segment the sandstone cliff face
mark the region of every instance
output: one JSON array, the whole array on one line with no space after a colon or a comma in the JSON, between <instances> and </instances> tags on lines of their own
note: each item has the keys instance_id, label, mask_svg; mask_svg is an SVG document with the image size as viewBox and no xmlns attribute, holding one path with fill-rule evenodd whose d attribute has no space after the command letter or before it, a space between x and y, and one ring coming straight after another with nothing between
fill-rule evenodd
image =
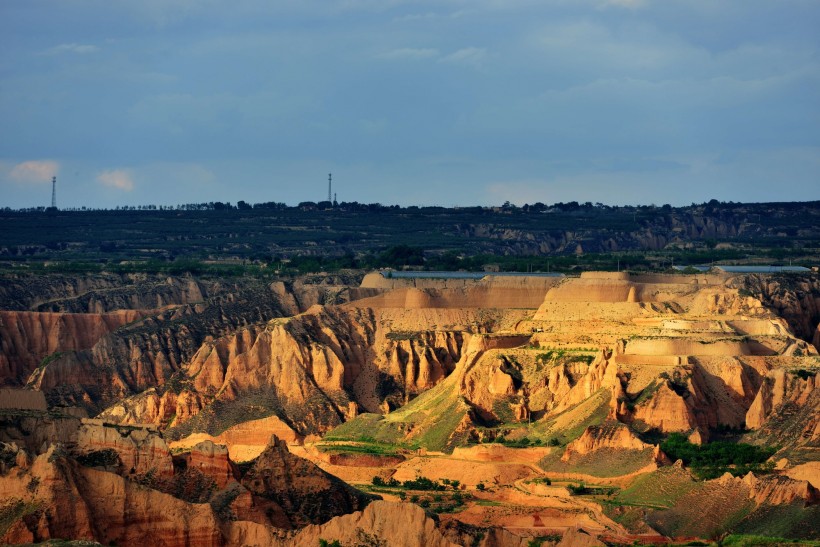
<instances>
[{"instance_id":1,"label":"sandstone cliff face","mask_svg":"<svg viewBox=\"0 0 820 547\"><path fill-rule=\"evenodd\" d=\"M765 378L757 394L746 415L746 426L752 430L751 436L761 442L786 448L815 445L820 438L820 386L817 379L817 371L774 369Z\"/></svg>"},{"instance_id":2,"label":"sandstone cliff face","mask_svg":"<svg viewBox=\"0 0 820 547\"><path fill-rule=\"evenodd\" d=\"M219 336L251 324L282 315L283 311L278 301L267 287L240 287L237 293L229 293L212 298L198 304L188 304L156 313L104 336L90 349L64 354L40 368L29 378L28 385L44 391L51 404L80 404L94 413L129 395L165 384L198 349L208 337Z\"/></svg>"},{"instance_id":3,"label":"sandstone cliff face","mask_svg":"<svg viewBox=\"0 0 820 547\"><path fill-rule=\"evenodd\" d=\"M229 457L228 449L223 445L218 445L209 440L204 440L193 446L190 451L182 454L179 459L183 462L186 469L195 469L213 480L217 489L223 489L232 481L236 481L236 474L234 466Z\"/></svg>"},{"instance_id":4,"label":"sandstone cliff face","mask_svg":"<svg viewBox=\"0 0 820 547\"><path fill-rule=\"evenodd\" d=\"M140 475L151 474L161 479L173 476L173 463L167 446L162 437L143 428L117 427L101 423L95 420L85 420L77 433L76 451L79 455L89 457L104 451L112 451L116 453L119 461L119 472L125 475Z\"/></svg>"},{"instance_id":5,"label":"sandstone cliff face","mask_svg":"<svg viewBox=\"0 0 820 547\"><path fill-rule=\"evenodd\" d=\"M733 283L760 299L763 305L772 310L779 316L785 319L791 329L797 336L814 345L816 350L820 350L820 307L820 279L815 275L791 275L766 276L758 275L743 276Z\"/></svg>"},{"instance_id":6,"label":"sandstone cliff face","mask_svg":"<svg viewBox=\"0 0 820 547\"><path fill-rule=\"evenodd\" d=\"M105 419L128 423L155 423L159 425L179 427L211 405L244 405L248 397L264 394L268 401L276 401L266 411L280 415L299 435L322 432L341 423L353 411L381 412L385 407L398 407L414 396L432 387L450 374L460 358L468 333L460 330L391 331L393 311L355 307L327 307L292 318L248 327L204 343L180 372L179 394L166 390L152 389L124 400L101 414ZM216 426L211 414L204 415L196 431L221 431L237 423L223 411ZM256 416L236 416L245 420Z\"/></svg>"},{"instance_id":7,"label":"sandstone cliff face","mask_svg":"<svg viewBox=\"0 0 820 547\"><path fill-rule=\"evenodd\" d=\"M124 325L140 318L142 314L136 311L127 311L97 314L38 313L17 311L0 311L0 385L23 385L34 370L48 357L52 358L62 352L70 352L90 349L104 336Z\"/></svg>"},{"instance_id":8,"label":"sandstone cliff face","mask_svg":"<svg viewBox=\"0 0 820 547\"><path fill-rule=\"evenodd\" d=\"M797 502L805 506L816 504L820 501L820 491L807 481L803 480L795 480L786 476L769 476L757 477L750 472L741 480L750 488L750 497L754 499L757 504L781 505Z\"/></svg>"}]
</instances>

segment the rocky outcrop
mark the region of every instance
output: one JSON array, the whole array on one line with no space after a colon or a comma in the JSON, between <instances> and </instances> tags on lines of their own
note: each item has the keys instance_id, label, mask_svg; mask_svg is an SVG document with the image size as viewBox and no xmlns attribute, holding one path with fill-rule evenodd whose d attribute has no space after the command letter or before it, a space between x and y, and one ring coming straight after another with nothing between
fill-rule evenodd
<instances>
[{"instance_id":1,"label":"rocky outcrop","mask_svg":"<svg viewBox=\"0 0 820 547\"><path fill-rule=\"evenodd\" d=\"M113 423L131 424L136 423L145 423L165 427L184 422L200 412L207 403L202 395L188 389L183 389L178 393L170 389L164 389L150 388L137 395L128 398L98 414L100 418Z\"/></svg>"},{"instance_id":2,"label":"rocky outcrop","mask_svg":"<svg viewBox=\"0 0 820 547\"><path fill-rule=\"evenodd\" d=\"M598 426L588 426L580 437L568 445L561 460L567 462L575 455L584 455L605 448L628 450L643 450L652 447L643 442L625 425L618 422L610 421Z\"/></svg>"},{"instance_id":3,"label":"rocky outcrop","mask_svg":"<svg viewBox=\"0 0 820 547\"><path fill-rule=\"evenodd\" d=\"M759 505L763 504L776 505L787 504L798 502L805 506L816 504L820 501L820 491L805 480L795 480L786 476L771 475L758 477L749 472L742 480L750 489L750 496Z\"/></svg>"},{"instance_id":4,"label":"rocky outcrop","mask_svg":"<svg viewBox=\"0 0 820 547\"><path fill-rule=\"evenodd\" d=\"M215 444L209 440L204 440L193 446L189 452L185 452L175 459L175 465L181 465L186 469L194 469L213 480L217 489L223 489L232 481L237 480L234 466L229 457L228 449L223 445Z\"/></svg>"},{"instance_id":5,"label":"rocky outcrop","mask_svg":"<svg viewBox=\"0 0 820 547\"><path fill-rule=\"evenodd\" d=\"M169 446L173 449L186 449L206 440L226 446L231 459L236 462L245 462L255 459L268 445L271 435L275 435L280 439L290 444L300 443L304 438L299 435L277 416L246 421L231 427L216 436L212 436L205 433L194 433L177 441L172 442Z\"/></svg>"},{"instance_id":6,"label":"rocky outcrop","mask_svg":"<svg viewBox=\"0 0 820 547\"><path fill-rule=\"evenodd\" d=\"M763 426L769 416L785 404L792 403L801 406L806 404L820 388L817 381L817 374L809 371L802 378L798 371L789 371L782 369L775 369L768 373L746 414L746 426L750 429L758 429ZM811 430L812 439L816 438L817 432Z\"/></svg>"},{"instance_id":7,"label":"rocky outcrop","mask_svg":"<svg viewBox=\"0 0 820 547\"><path fill-rule=\"evenodd\" d=\"M164 439L154 431L141 427L110 425L94 420L85 420L77 433L76 452L80 457L93 463L94 457L108 451L115 452L119 462L118 471L125 475L143 475L150 474L158 478L170 478L174 473L172 459Z\"/></svg>"},{"instance_id":8,"label":"rocky outcrop","mask_svg":"<svg viewBox=\"0 0 820 547\"><path fill-rule=\"evenodd\" d=\"M359 510L375 499L354 489L335 477L323 471L310 462L288 452L286 443L273 436L267 448L254 462L253 466L242 476L241 483L251 495L257 515L264 515L263 523L286 529L321 523L334 516Z\"/></svg>"},{"instance_id":9,"label":"rocky outcrop","mask_svg":"<svg viewBox=\"0 0 820 547\"><path fill-rule=\"evenodd\" d=\"M237 472L224 447L206 441L177 457L170 468L171 457L160 437L149 430L121 426L112 427L90 422L83 424L75 441L64 445L54 444L32 461L16 445L4 443L1 447L4 465L0 471L0 489L3 493L3 511L9 518L10 528L1 530L0 543L37 542L55 538L67 538L131 544L149 536L164 545L226 545L235 532L231 530L234 520L264 522L262 531L278 545L283 535L269 526L273 524L289 529L311 523L321 524L336 516L363 509L374 497L359 492L309 462L289 453L285 444L274 437L267 449L244 475L241 485L236 482ZM11 468L5 466L7 452L16 460Z\"/></svg>"},{"instance_id":10,"label":"rocky outcrop","mask_svg":"<svg viewBox=\"0 0 820 547\"><path fill-rule=\"evenodd\" d=\"M402 547L457 547L447 540L438 529L434 520L427 515L423 509L412 504L375 501L362 511L338 517L324 524L316 526L308 526L286 540L288 545L296 547L312 547L318 544L320 539L331 541L339 541L341 545L375 544Z\"/></svg>"},{"instance_id":11,"label":"rocky outcrop","mask_svg":"<svg viewBox=\"0 0 820 547\"><path fill-rule=\"evenodd\" d=\"M662 432L685 432L697 429L704 433L720 426L738 429L744 425L746 407L745 396L741 397L737 392L738 387L729 386L720 376L714 375L698 364L694 364L675 368L662 374L652 385L646 387L639 397L643 401L636 405L630 415L629 420L638 420ZM734 375L729 374L731 382L739 384L741 389L744 384L744 380L735 380Z\"/></svg>"},{"instance_id":12,"label":"rocky outcrop","mask_svg":"<svg viewBox=\"0 0 820 547\"><path fill-rule=\"evenodd\" d=\"M579 527L574 527L568 529L562 536L561 542L558 542L557 547L603 547L605 544L601 541L593 534Z\"/></svg>"},{"instance_id":13,"label":"rocky outcrop","mask_svg":"<svg viewBox=\"0 0 820 547\"><path fill-rule=\"evenodd\" d=\"M740 287L760 300L762 304L787 321L790 328L798 337L814 345L816 350L820 350L820 301L820 279L816 275L800 274L788 274L784 275L755 275L745 276L736 280L734 284Z\"/></svg>"},{"instance_id":14,"label":"rocky outcrop","mask_svg":"<svg viewBox=\"0 0 820 547\"><path fill-rule=\"evenodd\" d=\"M76 443L77 433L81 425L80 418L56 411L34 411L27 409L20 411L7 409L0 413L0 442L12 443L31 454L36 455L46 452L51 444L58 443L69 445Z\"/></svg>"}]
</instances>

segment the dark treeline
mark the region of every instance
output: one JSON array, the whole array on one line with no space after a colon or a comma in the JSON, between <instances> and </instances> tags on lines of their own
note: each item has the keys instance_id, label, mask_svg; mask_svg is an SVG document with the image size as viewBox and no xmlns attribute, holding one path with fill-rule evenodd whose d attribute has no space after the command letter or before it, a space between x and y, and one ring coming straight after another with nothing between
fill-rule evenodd
<instances>
[{"instance_id":1,"label":"dark treeline","mask_svg":"<svg viewBox=\"0 0 820 547\"><path fill-rule=\"evenodd\" d=\"M271 211L294 210L311 211L342 210L356 212L407 211L463 211L476 213L481 212L538 213L585 211L658 211L669 212L696 209L709 213L738 210L765 210L769 208L787 209L816 208L820 207L820 201L810 202L783 202L761 203L724 202L713 199L707 202L693 203L688 206L674 207L668 204L660 205L609 205L598 202L557 202L550 205L540 202L518 206L508 201L499 206L472 206L451 208L440 206L415 206L384 205L380 203L338 202L322 201L318 202L308 201L301 202L294 206L281 202L264 202L251 204L242 200L235 203L217 201L171 205L124 205L111 208L77 207L59 208L59 211L82 212L129 211L241 211L262 210ZM53 211L51 207L40 206L36 207L20 208L1 207L0 211L7 213L39 213Z\"/></svg>"}]
</instances>

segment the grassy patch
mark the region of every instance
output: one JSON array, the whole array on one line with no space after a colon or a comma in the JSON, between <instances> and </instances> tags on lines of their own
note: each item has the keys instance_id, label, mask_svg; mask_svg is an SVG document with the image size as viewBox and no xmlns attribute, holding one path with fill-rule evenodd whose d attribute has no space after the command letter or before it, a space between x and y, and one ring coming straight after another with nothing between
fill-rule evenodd
<instances>
[{"instance_id":1,"label":"grassy patch","mask_svg":"<svg viewBox=\"0 0 820 547\"><path fill-rule=\"evenodd\" d=\"M770 505L763 505L758 508L736 526L733 531L746 534L759 534L765 536L777 536L781 537L817 540L820 536L820 506L816 505L805 507L800 503L793 503L774 506ZM750 545L748 542L742 545ZM820 545L817 541L815 545Z\"/></svg>"},{"instance_id":2,"label":"grassy patch","mask_svg":"<svg viewBox=\"0 0 820 547\"><path fill-rule=\"evenodd\" d=\"M478 499L479 500L475 500L475 504L481 506L501 506L504 505L500 502L494 500L490 500Z\"/></svg>"},{"instance_id":3,"label":"grassy patch","mask_svg":"<svg viewBox=\"0 0 820 547\"><path fill-rule=\"evenodd\" d=\"M400 454L396 446L391 444L385 444L373 442L359 441L363 444L319 444L315 445L319 451L327 453L350 453L375 455L394 456Z\"/></svg>"},{"instance_id":4,"label":"grassy patch","mask_svg":"<svg viewBox=\"0 0 820 547\"><path fill-rule=\"evenodd\" d=\"M539 462L539 466L546 472L568 473L580 473L600 477L615 477L635 472L645 466L651 461L652 449L648 448L643 450L629 450L605 448L588 454L574 457L568 462L561 461L562 451L555 451L545 457Z\"/></svg>"},{"instance_id":5,"label":"grassy patch","mask_svg":"<svg viewBox=\"0 0 820 547\"><path fill-rule=\"evenodd\" d=\"M696 484L687 472L673 467L664 467L654 472L643 475L635 479L629 487L620 492L614 501L623 505L642 506L656 508L668 508L674 506L680 498L696 488Z\"/></svg>"},{"instance_id":6,"label":"grassy patch","mask_svg":"<svg viewBox=\"0 0 820 547\"><path fill-rule=\"evenodd\" d=\"M351 420L342 424L328 433L323 439L329 441L359 441L364 439L372 443L385 443L394 444L399 442L404 436L401 425L386 421L383 415L369 413L364 413Z\"/></svg>"}]
</instances>

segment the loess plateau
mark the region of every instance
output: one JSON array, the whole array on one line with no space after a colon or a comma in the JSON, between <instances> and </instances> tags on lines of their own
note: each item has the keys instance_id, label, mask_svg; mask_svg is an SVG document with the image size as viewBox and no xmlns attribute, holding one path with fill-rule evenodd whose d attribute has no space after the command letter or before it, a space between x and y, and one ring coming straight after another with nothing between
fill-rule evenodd
<instances>
[{"instance_id":1,"label":"loess plateau","mask_svg":"<svg viewBox=\"0 0 820 547\"><path fill-rule=\"evenodd\" d=\"M353 272L275 280L135 274L44 275L7 274L0 289L0 543L33 543L59 539L125 545L151 538L157 545L370 545L431 546L619 545L709 542L733 533L820 542L820 278L815 274L640 274L586 272L577 277L489 276L479 279L415 278Z\"/></svg>"}]
</instances>

